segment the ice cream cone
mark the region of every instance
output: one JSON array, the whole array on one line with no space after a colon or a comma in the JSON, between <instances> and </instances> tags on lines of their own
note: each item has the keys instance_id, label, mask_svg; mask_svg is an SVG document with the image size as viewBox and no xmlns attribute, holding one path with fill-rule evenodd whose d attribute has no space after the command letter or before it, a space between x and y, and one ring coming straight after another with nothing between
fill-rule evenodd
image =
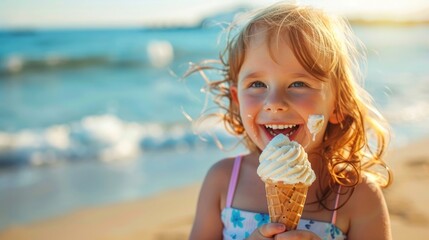
<instances>
[{"instance_id":1,"label":"ice cream cone","mask_svg":"<svg viewBox=\"0 0 429 240\"><path fill-rule=\"evenodd\" d=\"M270 218L270 221L285 224L287 230L295 230L301 217L305 203L308 190L308 186L300 183L296 184L285 184L282 182L274 182L268 179L265 183L267 201Z\"/></svg>"},{"instance_id":2,"label":"ice cream cone","mask_svg":"<svg viewBox=\"0 0 429 240\"><path fill-rule=\"evenodd\" d=\"M287 230L292 230L296 229L302 214L307 195L308 189L316 178L314 171L311 168L311 164L308 159L308 156L304 149L298 142L292 141L286 136L279 134L270 141L262 152L259 158L260 162L257 171L257 173L265 183L267 202L271 222L276 222L285 224Z\"/></svg>"}]
</instances>

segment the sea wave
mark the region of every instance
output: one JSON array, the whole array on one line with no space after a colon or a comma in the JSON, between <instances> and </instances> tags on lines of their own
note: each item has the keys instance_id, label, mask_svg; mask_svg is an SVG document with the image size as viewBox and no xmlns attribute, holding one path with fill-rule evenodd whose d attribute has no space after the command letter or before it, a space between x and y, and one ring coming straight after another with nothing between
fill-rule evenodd
<instances>
[{"instance_id":1,"label":"sea wave","mask_svg":"<svg viewBox=\"0 0 429 240\"><path fill-rule=\"evenodd\" d=\"M153 40L144 44L136 51L125 54L122 52L102 52L94 51L87 53L76 53L72 54L68 53L64 50L49 51L40 55L33 56L20 54L19 52L13 52L0 57L0 75L5 75L32 72L41 72L51 70L77 69L95 67L112 67L131 68L135 67L142 68L164 68L171 64L174 59L174 49L172 44L166 40Z\"/></svg>"},{"instance_id":2,"label":"sea wave","mask_svg":"<svg viewBox=\"0 0 429 240\"><path fill-rule=\"evenodd\" d=\"M43 129L28 129L13 133L0 132L0 167L7 167L19 165L37 165L52 164L61 161L92 160L99 160L108 162L115 161L131 160L136 159L146 151L164 151L168 150L185 151L195 148L201 147L214 146L220 142L228 144L238 141L219 126L203 126L198 129L194 129L188 124L181 123L171 124L129 122L121 119L114 115L96 115L86 117L78 122L53 126Z\"/></svg>"},{"instance_id":3,"label":"sea wave","mask_svg":"<svg viewBox=\"0 0 429 240\"><path fill-rule=\"evenodd\" d=\"M134 59L130 58L126 59L121 59L114 57L105 55L81 56L71 57L73 56L65 56L53 54L54 55L49 55L39 58L29 57L17 55L12 55L8 56L3 59L0 59L0 75L4 75L40 71L74 69L93 67L141 67L149 67L151 66L147 59L143 58L138 58Z\"/></svg>"}]
</instances>

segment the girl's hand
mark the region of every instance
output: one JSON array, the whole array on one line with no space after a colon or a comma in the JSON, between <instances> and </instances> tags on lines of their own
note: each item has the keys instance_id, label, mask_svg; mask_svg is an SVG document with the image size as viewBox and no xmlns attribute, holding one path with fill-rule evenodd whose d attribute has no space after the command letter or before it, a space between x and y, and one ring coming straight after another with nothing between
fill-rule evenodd
<instances>
[{"instance_id":1,"label":"girl's hand","mask_svg":"<svg viewBox=\"0 0 429 240\"><path fill-rule=\"evenodd\" d=\"M286 229L284 225L280 223L268 223L258 228L251 234L247 240L265 240L269 239L282 240L322 240L317 235L309 231L301 230L286 231Z\"/></svg>"},{"instance_id":2,"label":"girl's hand","mask_svg":"<svg viewBox=\"0 0 429 240\"><path fill-rule=\"evenodd\" d=\"M303 230L292 230L294 231L289 231L276 235L275 238L277 240L321 240L321 238L314 233L309 231Z\"/></svg>"},{"instance_id":3,"label":"girl's hand","mask_svg":"<svg viewBox=\"0 0 429 240\"><path fill-rule=\"evenodd\" d=\"M268 223L263 225L255 230L253 232L247 239L248 240L262 240L273 239L274 236L280 233L283 233L286 229L285 225L280 223Z\"/></svg>"}]
</instances>

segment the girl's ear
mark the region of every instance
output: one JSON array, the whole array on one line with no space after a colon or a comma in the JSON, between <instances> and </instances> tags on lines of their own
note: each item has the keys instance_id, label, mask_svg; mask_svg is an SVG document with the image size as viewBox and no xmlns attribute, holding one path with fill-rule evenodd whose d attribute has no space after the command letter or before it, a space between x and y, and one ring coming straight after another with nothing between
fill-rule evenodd
<instances>
[{"instance_id":1,"label":"girl's ear","mask_svg":"<svg viewBox=\"0 0 429 240\"><path fill-rule=\"evenodd\" d=\"M230 89L231 96L232 100L232 102L238 106L239 104L238 95L238 91L236 86L231 86Z\"/></svg>"},{"instance_id":2,"label":"girl's ear","mask_svg":"<svg viewBox=\"0 0 429 240\"><path fill-rule=\"evenodd\" d=\"M333 124L337 124L341 123L344 119L344 115L341 113L340 113L335 109L332 113L329 118L329 122Z\"/></svg>"}]
</instances>

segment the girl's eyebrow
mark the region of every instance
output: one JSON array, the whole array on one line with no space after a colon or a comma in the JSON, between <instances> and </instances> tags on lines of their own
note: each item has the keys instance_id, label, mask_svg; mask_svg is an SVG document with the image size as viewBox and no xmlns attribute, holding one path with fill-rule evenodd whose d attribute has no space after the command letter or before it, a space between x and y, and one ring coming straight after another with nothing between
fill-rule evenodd
<instances>
[{"instance_id":1,"label":"girl's eyebrow","mask_svg":"<svg viewBox=\"0 0 429 240\"><path fill-rule=\"evenodd\" d=\"M257 71L255 72L251 72L246 74L242 77L239 77L239 80L259 78L267 74L266 73L265 71L261 72ZM291 78L305 78L309 80L316 80L311 74L299 72L294 72L296 73L291 73L286 77Z\"/></svg>"},{"instance_id":2,"label":"girl's eyebrow","mask_svg":"<svg viewBox=\"0 0 429 240\"><path fill-rule=\"evenodd\" d=\"M312 75L311 75L307 73L296 72L298 73L294 73L290 74L291 77L296 78L306 78L313 79Z\"/></svg>"},{"instance_id":3,"label":"girl's eyebrow","mask_svg":"<svg viewBox=\"0 0 429 240\"><path fill-rule=\"evenodd\" d=\"M254 78L258 78L264 75L266 73L262 72L252 72L248 73L242 77L238 78L243 80L245 79Z\"/></svg>"},{"instance_id":4,"label":"girl's eyebrow","mask_svg":"<svg viewBox=\"0 0 429 240\"><path fill-rule=\"evenodd\" d=\"M298 73L292 73L290 76L293 78L305 78L307 80L315 82L319 82L320 80L317 79L312 75L308 73L296 72Z\"/></svg>"}]
</instances>

